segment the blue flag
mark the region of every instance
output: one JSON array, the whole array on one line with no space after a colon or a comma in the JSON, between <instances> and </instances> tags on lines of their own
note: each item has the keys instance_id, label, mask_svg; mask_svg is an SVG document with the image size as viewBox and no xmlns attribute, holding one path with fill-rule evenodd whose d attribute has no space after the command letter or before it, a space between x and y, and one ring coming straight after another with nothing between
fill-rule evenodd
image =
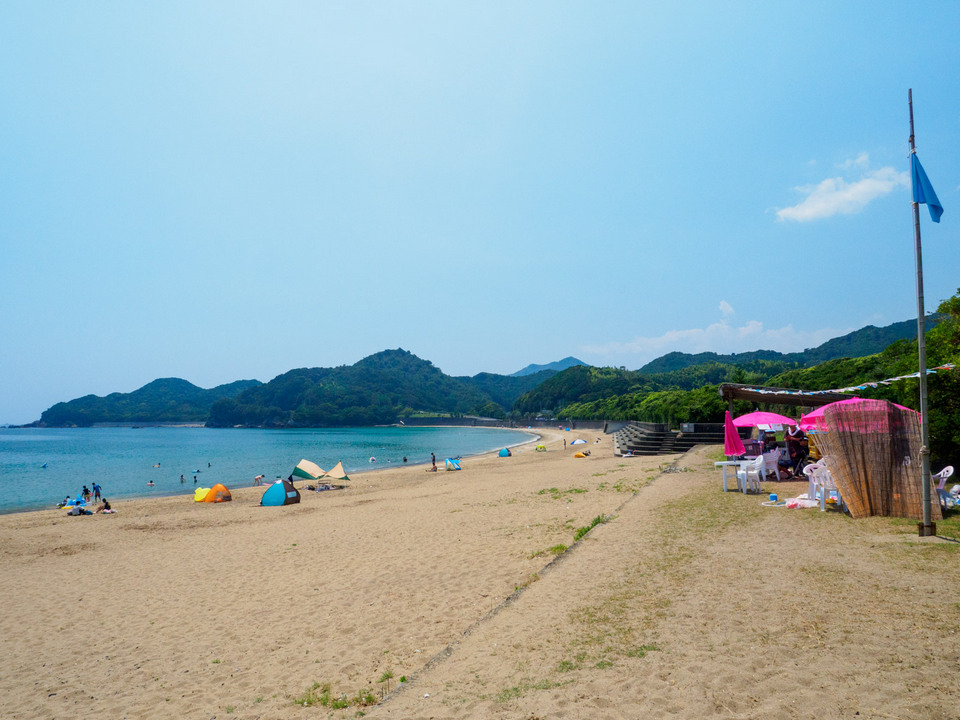
<instances>
[{"instance_id":1,"label":"blue flag","mask_svg":"<svg viewBox=\"0 0 960 720\"><path fill-rule=\"evenodd\" d=\"M926 174L923 169L915 152L911 154L912 174L913 202L921 204L927 204L932 221L939 223L943 208Z\"/></svg>"}]
</instances>

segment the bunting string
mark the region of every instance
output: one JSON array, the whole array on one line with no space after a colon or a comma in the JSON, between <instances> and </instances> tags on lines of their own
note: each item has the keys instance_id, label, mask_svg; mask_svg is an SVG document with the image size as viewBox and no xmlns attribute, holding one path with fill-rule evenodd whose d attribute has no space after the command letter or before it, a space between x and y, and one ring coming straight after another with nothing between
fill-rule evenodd
<instances>
[{"instance_id":1,"label":"bunting string","mask_svg":"<svg viewBox=\"0 0 960 720\"><path fill-rule=\"evenodd\" d=\"M762 388L744 388L750 391L762 394L800 396L812 396L831 393L850 393L880 386L886 386L901 380L920 377L920 371L913 373L876 381L867 382L854 386L824 390L808 391L796 390L773 390ZM954 370L957 366L951 362L943 365L925 370L927 375L935 374L939 371Z\"/></svg>"}]
</instances>

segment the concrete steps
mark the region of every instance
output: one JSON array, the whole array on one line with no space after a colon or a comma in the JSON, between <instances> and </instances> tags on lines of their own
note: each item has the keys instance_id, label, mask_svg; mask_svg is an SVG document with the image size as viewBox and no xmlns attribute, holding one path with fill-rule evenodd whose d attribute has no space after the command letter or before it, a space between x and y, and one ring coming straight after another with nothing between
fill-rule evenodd
<instances>
[{"instance_id":1,"label":"concrete steps","mask_svg":"<svg viewBox=\"0 0 960 720\"><path fill-rule=\"evenodd\" d=\"M658 455L685 452L694 446L700 444L723 444L724 440L723 424L697 424L686 426L684 431L669 430L668 425L634 422L614 433L615 448L619 454L630 453L634 455Z\"/></svg>"}]
</instances>

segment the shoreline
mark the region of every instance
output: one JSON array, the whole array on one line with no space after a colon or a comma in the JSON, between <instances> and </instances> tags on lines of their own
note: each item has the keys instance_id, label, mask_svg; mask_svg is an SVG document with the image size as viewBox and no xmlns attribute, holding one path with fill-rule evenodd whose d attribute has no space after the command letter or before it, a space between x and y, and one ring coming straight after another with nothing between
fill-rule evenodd
<instances>
[{"instance_id":1,"label":"shoreline","mask_svg":"<svg viewBox=\"0 0 960 720\"><path fill-rule=\"evenodd\" d=\"M189 482L182 486L161 490L137 491L133 494L109 494L111 505L131 501L155 500L174 497L192 497L194 489L204 486L204 481L200 480L195 484ZM542 436L532 429L499 427L491 428L479 428L470 425L458 426L412 426L407 429L434 428L440 430L462 429L467 430L501 430L523 433L533 438L515 443L500 445L490 450L459 456L462 458L471 459L495 453L502 447L519 447L539 441ZM429 461L403 463L393 462L383 465L376 463L361 465L349 472L352 477L375 472L405 467L430 466ZM59 499L35 505L12 507L0 507L0 517L52 510L62 510L55 505ZM123 426L105 426L86 428L40 428L44 430L81 430L116 429ZM233 492L235 488L254 487L245 484L223 483ZM194 426L175 425L166 425L167 428L180 428L194 429ZM443 470L443 458L438 457L438 471ZM259 487L265 488L276 480L272 479ZM97 507L92 501L87 508ZM34 430L38 428L9 428ZM209 429L202 426L195 426L199 429ZM354 428L362 431L367 427ZM221 428L209 428L215 430L224 430ZM276 432L286 432L286 430L276 430ZM159 426L148 426L155 429ZM245 429L262 430L256 428Z\"/></svg>"}]
</instances>

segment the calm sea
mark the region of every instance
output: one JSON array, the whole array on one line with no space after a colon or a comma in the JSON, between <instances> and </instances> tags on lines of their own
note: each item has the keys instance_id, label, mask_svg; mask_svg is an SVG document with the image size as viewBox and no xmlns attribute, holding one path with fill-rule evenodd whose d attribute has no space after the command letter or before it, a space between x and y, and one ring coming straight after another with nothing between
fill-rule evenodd
<instances>
[{"instance_id":1,"label":"calm sea","mask_svg":"<svg viewBox=\"0 0 960 720\"><path fill-rule=\"evenodd\" d=\"M327 470L341 460L348 475L379 468L400 465L405 455L409 464L429 463L432 451L440 464L446 457L469 456L524 442L534 435L513 430L481 428L374 428L281 430L180 428L0 429L0 513L55 507L67 495L76 497L84 484L100 483L108 500L192 493L195 486L209 487L218 482L230 487L251 486L255 475L265 475L265 483L289 475L302 457Z\"/></svg>"}]
</instances>

